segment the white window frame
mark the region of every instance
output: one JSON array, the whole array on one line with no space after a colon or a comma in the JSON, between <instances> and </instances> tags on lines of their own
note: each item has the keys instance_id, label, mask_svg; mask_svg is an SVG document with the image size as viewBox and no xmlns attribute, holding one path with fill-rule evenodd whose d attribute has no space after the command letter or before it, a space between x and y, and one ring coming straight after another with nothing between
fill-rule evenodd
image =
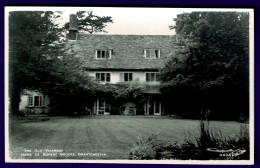
<instances>
[{"instance_id":1,"label":"white window frame","mask_svg":"<svg viewBox=\"0 0 260 168\"><path fill-rule=\"evenodd\" d=\"M44 105L44 99L43 95L32 95L34 96L30 95L28 97L28 105L29 107L43 107ZM38 104L37 106L35 104L36 97L39 97Z\"/></svg>"},{"instance_id":2,"label":"white window frame","mask_svg":"<svg viewBox=\"0 0 260 168\"><path fill-rule=\"evenodd\" d=\"M146 101L144 107L145 105L145 110L144 114L147 115L151 114L150 113L150 110L149 112L150 108L148 107L152 107L151 108L153 115L162 115L162 102L158 100L148 100ZM160 112L156 113L157 112L156 107L157 107L156 105L157 103L159 111Z\"/></svg>"},{"instance_id":3,"label":"white window frame","mask_svg":"<svg viewBox=\"0 0 260 168\"><path fill-rule=\"evenodd\" d=\"M96 72L95 75L95 79L100 82L105 83L110 83L111 82L111 72ZM105 74L105 81L101 81L101 74L103 74ZM108 78L110 79L108 82L107 79L107 75L108 73L110 77ZM97 74L100 74L99 77L100 75L100 79L97 78Z\"/></svg>"},{"instance_id":4,"label":"white window frame","mask_svg":"<svg viewBox=\"0 0 260 168\"><path fill-rule=\"evenodd\" d=\"M146 72L145 75L145 82L160 82L157 78L157 74L158 76L159 72ZM155 80L153 81L147 81L147 74L150 74L150 78L151 78L151 74L155 74L154 75Z\"/></svg>"},{"instance_id":5,"label":"white window frame","mask_svg":"<svg viewBox=\"0 0 260 168\"><path fill-rule=\"evenodd\" d=\"M112 51L113 50L101 49L97 49L95 53L95 57L96 59L111 59ZM108 50L109 54L109 56L110 57L106 58L106 55L105 56L105 58L98 58L98 51L102 52L100 53L105 52L106 53Z\"/></svg>"},{"instance_id":6,"label":"white window frame","mask_svg":"<svg viewBox=\"0 0 260 168\"><path fill-rule=\"evenodd\" d=\"M109 114L110 114L111 110L111 104L109 100L105 98L102 98L97 100L99 105L98 106L98 114L100 114L102 112L104 115ZM103 100L103 104L101 103ZM108 111L105 110L109 109L108 110Z\"/></svg>"},{"instance_id":7,"label":"white window frame","mask_svg":"<svg viewBox=\"0 0 260 168\"><path fill-rule=\"evenodd\" d=\"M129 82L134 81L134 73L132 72L120 72L120 74L119 79L120 77L119 81L122 82ZM128 74L128 78L129 78L129 74L132 74L132 80L131 81L127 80L129 81L125 81L125 74ZM121 75L124 75L122 77L124 78L122 79L121 80Z\"/></svg>"},{"instance_id":8,"label":"white window frame","mask_svg":"<svg viewBox=\"0 0 260 168\"><path fill-rule=\"evenodd\" d=\"M156 59L160 58L160 49L146 49L144 51L144 57L147 59ZM153 58L151 57L147 57L147 52L148 50L151 51L156 51L157 50L158 52L158 57Z\"/></svg>"}]
</instances>

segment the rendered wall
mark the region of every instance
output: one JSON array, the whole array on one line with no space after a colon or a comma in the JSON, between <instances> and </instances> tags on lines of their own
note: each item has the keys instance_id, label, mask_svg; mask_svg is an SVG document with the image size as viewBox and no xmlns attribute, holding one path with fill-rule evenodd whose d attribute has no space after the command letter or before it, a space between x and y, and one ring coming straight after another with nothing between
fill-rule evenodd
<instances>
[{"instance_id":1,"label":"rendered wall","mask_svg":"<svg viewBox=\"0 0 260 168\"><path fill-rule=\"evenodd\" d=\"M120 73L133 73L133 81L139 81L140 83L153 84L160 84L160 82L146 82L146 74L145 72L141 72L135 71L136 72L122 71L98 71L98 73L103 73L101 72L110 73L111 75L110 83L114 84L120 82ZM95 78L95 76L96 72L94 71L88 71L88 74L94 78Z\"/></svg>"},{"instance_id":2,"label":"rendered wall","mask_svg":"<svg viewBox=\"0 0 260 168\"><path fill-rule=\"evenodd\" d=\"M47 108L50 103L50 99L47 95L43 95L43 94L37 91L27 90L25 90L21 93L19 107L19 111L23 112L25 114L32 112L35 114L48 113L48 108ZM43 96L43 105L40 107L31 107L30 110L28 109L29 101L29 96Z\"/></svg>"}]
</instances>

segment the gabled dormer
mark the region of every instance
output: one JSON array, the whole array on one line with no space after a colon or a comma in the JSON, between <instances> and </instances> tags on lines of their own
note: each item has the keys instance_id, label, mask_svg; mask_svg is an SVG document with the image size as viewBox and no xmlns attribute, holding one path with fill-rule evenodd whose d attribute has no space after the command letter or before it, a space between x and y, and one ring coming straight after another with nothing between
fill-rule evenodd
<instances>
[{"instance_id":1,"label":"gabled dormer","mask_svg":"<svg viewBox=\"0 0 260 168\"><path fill-rule=\"evenodd\" d=\"M153 49L145 49L144 52L144 57L147 59L156 59L160 58L160 49L156 49L152 48Z\"/></svg>"}]
</instances>

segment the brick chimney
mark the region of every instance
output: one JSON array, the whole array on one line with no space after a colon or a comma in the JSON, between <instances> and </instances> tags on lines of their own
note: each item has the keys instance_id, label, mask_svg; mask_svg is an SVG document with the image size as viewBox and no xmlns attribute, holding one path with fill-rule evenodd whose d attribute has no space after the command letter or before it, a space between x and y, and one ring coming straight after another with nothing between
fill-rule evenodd
<instances>
[{"instance_id":1,"label":"brick chimney","mask_svg":"<svg viewBox=\"0 0 260 168\"><path fill-rule=\"evenodd\" d=\"M70 15L69 30L69 34L68 36L69 40L77 40L78 34L78 23L77 16L76 14L72 14Z\"/></svg>"}]
</instances>

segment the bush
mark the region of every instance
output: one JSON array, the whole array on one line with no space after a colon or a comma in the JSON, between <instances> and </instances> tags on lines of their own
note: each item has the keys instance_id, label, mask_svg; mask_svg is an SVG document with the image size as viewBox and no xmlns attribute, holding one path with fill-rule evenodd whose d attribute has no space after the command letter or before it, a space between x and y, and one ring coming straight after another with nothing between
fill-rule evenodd
<instances>
[{"instance_id":1,"label":"bush","mask_svg":"<svg viewBox=\"0 0 260 168\"><path fill-rule=\"evenodd\" d=\"M149 160L153 159L160 160L166 159L171 160L169 159L180 160L207 160L211 159L218 160L224 159L226 160L230 159L239 160L249 160L249 137L247 125L243 125L240 129L240 133L235 137L229 138L231 137L223 137L221 131L214 133L209 129L209 122L206 127L205 124L202 120L200 126L200 136L195 138L195 140L188 140L183 143L171 142L165 140L161 140L158 135L153 135L146 137L141 138L134 144L129 153L128 158L132 160ZM213 148L217 150L229 149L234 150L241 149L245 149L246 151L245 153L237 157L223 157L218 154L220 153L211 153L206 149Z\"/></svg>"},{"instance_id":2,"label":"bush","mask_svg":"<svg viewBox=\"0 0 260 168\"><path fill-rule=\"evenodd\" d=\"M152 135L149 137L145 138L141 138L135 143L130 151L129 155L129 159L136 160L141 160L156 159L157 152L161 146L162 146L161 141L158 140L157 135Z\"/></svg>"},{"instance_id":3,"label":"bush","mask_svg":"<svg viewBox=\"0 0 260 168\"><path fill-rule=\"evenodd\" d=\"M154 159L158 160L171 159L182 160L180 159L186 160L187 158L192 159L196 159L198 156L198 151L194 144L186 142L187 143L181 144L177 144L176 142L172 143L169 142L164 140L160 140L158 135L151 135L151 136L138 139L138 140L133 146L130 151L128 158L132 160L150 160Z\"/></svg>"},{"instance_id":4,"label":"bush","mask_svg":"<svg viewBox=\"0 0 260 168\"><path fill-rule=\"evenodd\" d=\"M218 150L225 149L232 149L230 150L245 149L246 151L246 153L245 153L241 156L233 158L231 159L249 159L249 134L248 130L247 125L244 125L240 127L240 132L237 136L233 137L223 137L222 133L220 131L213 133L209 128L209 122L207 126L205 126L205 122L201 121L200 128L200 136L195 138L199 149L201 152L200 159L229 159L231 158L215 156L210 155L209 151L206 150L210 148L220 149Z\"/></svg>"}]
</instances>

